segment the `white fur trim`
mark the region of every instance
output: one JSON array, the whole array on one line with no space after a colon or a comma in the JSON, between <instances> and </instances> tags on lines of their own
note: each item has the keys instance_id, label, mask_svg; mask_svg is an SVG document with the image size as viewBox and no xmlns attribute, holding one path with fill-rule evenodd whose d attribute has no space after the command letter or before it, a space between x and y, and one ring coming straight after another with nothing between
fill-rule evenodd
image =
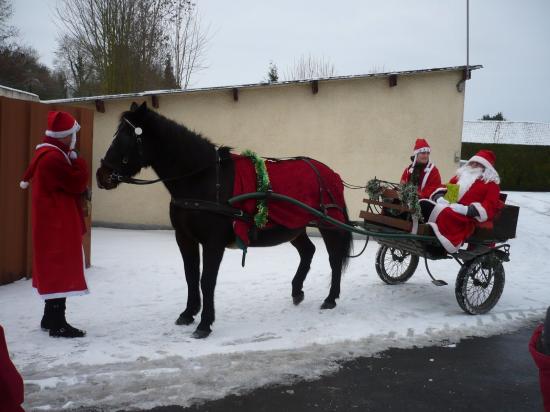
<instances>
[{"instance_id":1,"label":"white fur trim","mask_svg":"<svg viewBox=\"0 0 550 412\"><path fill-rule=\"evenodd\" d=\"M483 165L485 168L490 170L492 175L494 175L494 176L491 180L483 179L487 182L488 181L493 181L498 184L500 184L500 178L498 173L491 163L486 159L480 156L475 155L469 159L467 163L473 162L477 162ZM482 178L485 176L481 176Z\"/></svg>"},{"instance_id":2,"label":"white fur trim","mask_svg":"<svg viewBox=\"0 0 550 412\"><path fill-rule=\"evenodd\" d=\"M449 203L443 204L439 203L435 203L435 205L429 217L428 222L433 223L435 223L439 215L444 209L449 207Z\"/></svg>"},{"instance_id":3,"label":"white fur trim","mask_svg":"<svg viewBox=\"0 0 550 412\"><path fill-rule=\"evenodd\" d=\"M90 293L88 289L83 290L79 291L75 291L63 292L47 294L41 294L35 289L41 298L46 299L44 300L49 299L64 298L74 296L80 296L85 295Z\"/></svg>"},{"instance_id":4,"label":"white fur trim","mask_svg":"<svg viewBox=\"0 0 550 412\"><path fill-rule=\"evenodd\" d=\"M426 153L430 153L431 151L430 147L424 147L413 151L413 154Z\"/></svg>"},{"instance_id":5,"label":"white fur trim","mask_svg":"<svg viewBox=\"0 0 550 412\"><path fill-rule=\"evenodd\" d=\"M470 204L475 207L479 214L479 216L476 216L475 219L479 222L484 222L488 220L488 216L486 210L480 203L476 202Z\"/></svg>"},{"instance_id":6,"label":"white fur trim","mask_svg":"<svg viewBox=\"0 0 550 412\"><path fill-rule=\"evenodd\" d=\"M76 120L75 121L73 125L70 129L62 131L56 131L58 132L47 130L46 129L45 135L54 138L63 138L68 136L79 131L80 130L80 126Z\"/></svg>"},{"instance_id":7,"label":"white fur trim","mask_svg":"<svg viewBox=\"0 0 550 412\"><path fill-rule=\"evenodd\" d=\"M434 232L434 233L441 244L445 249L448 253L455 253L459 250L462 245L462 244L457 247L454 246L447 238L442 235L438 228L438 224L429 221L428 225L430 225Z\"/></svg>"},{"instance_id":8,"label":"white fur trim","mask_svg":"<svg viewBox=\"0 0 550 412\"><path fill-rule=\"evenodd\" d=\"M29 182L27 181L21 181L20 184L19 183L21 189L27 189L29 186Z\"/></svg>"},{"instance_id":9,"label":"white fur trim","mask_svg":"<svg viewBox=\"0 0 550 412\"><path fill-rule=\"evenodd\" d=\"M428 163L428 164L424 170L425 174L423 180L421 184L420 190L423 190L427 182L429 176L434 167L435 166L431 163Z\"/></svg>"},{"instance_id":10,"label":"white fur trim","mask_svg":"<svg viewBox=\"0 0 550 412\"><path fill-rule=\"evenodd\" d=\"M69 157L72 161L73 160L77 159L78 155L77 154L74 150L71 150L69 153Z\"/></svg>"},{"instance_id":11,"label":"white fur trim","mask_svg":"<svg viewBox=\"0 0 550 412\"><path fill-rule=\"evenodd\" d=\"M63 150L56 146L48 143L43 143L36 146L36 150L37 150L43 147L52 147L60 151L65 157L68 162L68 163L72 165L72 163L69 157Z\"/></svg>"},{"instance_id":12,"label":"white fur trim","mask_svg":"<svg viewBox=\"0 0 550 412\"><path fill-rule=\"evenodd\" d=\"M438 193L442 192L446 192L447 190L448 189L444 187L440 187L435 190L434 191L430 196L430 200L432 200L433 196Z\"/></svg>"}]
</instances>

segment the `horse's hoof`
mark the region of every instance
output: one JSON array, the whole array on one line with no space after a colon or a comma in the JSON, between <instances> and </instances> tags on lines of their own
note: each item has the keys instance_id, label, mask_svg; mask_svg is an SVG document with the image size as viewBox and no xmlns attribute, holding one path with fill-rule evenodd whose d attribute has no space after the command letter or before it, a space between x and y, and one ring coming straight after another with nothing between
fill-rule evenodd
<instances>
[{"instance_id":1,"label":"horse's hoof","mask_svg":"<svg viewBox=\"0 0 550 412\"><path fill-rule=\"evenodd\" d=\"M332 301L324 301L320 308L324 310L325 309L332 309L336 307L336 302Z\"/></svg>"},{"instance_id":2,"label":"horse's hoof","mask_svg":"<svg viewBox=\"0 0 550 412\"><path fill-rule=\"evenodd\" d=\"M176 325L189 325L193 323L194 321L194 317L186 315L181 314L175 322Z\"/></svg>"},{"instance_id":3,"label":"horse's hoof","mask_svg":"<svg viewBox=\"0 0 550 412\"><path fill-rule=\"evenodd\" d=\"M211 332L211 330L203 330L197 329L193 332L192 336L193 338L198 339L203 339L209 336Z\"/></svg>"},{"instance_id":4,"label":"horse's hoof","mask_svg":"<svg viewBox=\"0 0 550 412\"><path fill-rule=\"evenodd\" d=\"M294 295L292 297L294 305L298 305L303 301L305 296L303 291L299 293L300 294Z\"/></svg>"}]
</instances>

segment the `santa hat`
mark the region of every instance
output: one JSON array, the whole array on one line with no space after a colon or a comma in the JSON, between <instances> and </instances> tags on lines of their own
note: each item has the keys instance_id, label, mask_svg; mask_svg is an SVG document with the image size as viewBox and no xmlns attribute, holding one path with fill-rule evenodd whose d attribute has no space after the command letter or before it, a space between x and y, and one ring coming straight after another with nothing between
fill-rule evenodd
<instances>
[{"instance_id":1,"label":"santa hat","mask_svg":"<svg viewBox=\"0 0 550 412\"><path fill-rule=\"evenodd\" d=\"M416 163L417 159L417 155L420 153L429 153L431 152L431 148L426 140L422 138L417 138L414 147L413 151L414 157L412 165L414 167Z\"/></svg>"},{"instance_id":2,"label":"santa hat","mask_svg":"<svg viewBox=\"0 0 550 412\"><path fill-rule=\"evenodd\" d=\"M473 156L468 160L468 163L472 162L476 162L482 164L485 168L492 169L494 170L495 160L496 162L496 157L494 153L492 151L488 150L480 150Z\"/></svg>"},{"instance_id":3,"label":"santa hat","mask_svg":"<svg viewBox=\"0 0 550 412\"><path fill-rule=\"evenodd\" d=\"M468 163L473 162L479 163L485 167L485 171L483 177L485 181L495 181L496 183L500 183L499 175L494 166L496 161L496 155L492 151L488 150L480 150L473 156L468 160Z\"/></svg>"},{"instance_id":4,"label":"santa hat","mask_svg":"<svg viewBox=\"0 0 550 412\"><path fill-rule=\"evenodd\" d=\"M72 135L72 141L71 139L70 150L74 149L76 142L76 133L80 130L80 126L73 116L66 112L60 111L49 111L48 116L47 130L45 131L45 135L49 137L59 139ZM24 174L23 179L20 183L20 187L23 189L27 189L31 178L34 173L35 166L32 163Z\"/></svg>"},{"instance_id":5,"label":"santa hat","mask_svg":"<svg viewBox=\"0 0 550 412\"><path fill-rule=\"evenodd\" d=\"M80 131L80 126L73 116L66 112L60 111L50 111L48 114L48 127L44 135L54 138L63 138L72 135L74 139L76 136L76 132Z\"/></svg>"},{"instance_id":6,"label":"santa hat","mask_svg":"<svg viewBox=\"0 0 550 412\"><path fill-rule=\"evenodd\" d=\"M428 144L427 140L426 140L422 138L417 138L415 144L413 151L413 154L416 155L419 153L430 153L431 151L430 145Z\"/></svg>"}]
</instances>

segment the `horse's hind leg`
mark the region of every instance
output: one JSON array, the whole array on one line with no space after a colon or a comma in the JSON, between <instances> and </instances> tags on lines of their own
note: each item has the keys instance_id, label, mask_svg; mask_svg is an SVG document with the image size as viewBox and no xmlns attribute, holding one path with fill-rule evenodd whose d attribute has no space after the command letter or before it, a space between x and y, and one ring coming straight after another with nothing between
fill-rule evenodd
<instances>
[{"instance_id":1,"label":"horse's hind leg","mask_svg":"<svg viewBox=\"0 0 550 412\"><path fill-rule=\"evenodd\" d=\"M310 265L315 251L315 246L309 238L305 230L297 237L290 242L297 250L300 256L300 262L297 270L292 282L292 296L294 304L297 305L304 300L303 284L310 269Z\"/></svg>"},{"instance_id":2,"label":"horse's hind leg","mask_svg":"<svg viewBox=\"0 0 550 412\"><path fill-rule=\"evenodd\" d=\"M347 261L352 239L351 233L333 229L320 229L321 234L327 249L332 273L331 284L329 294L321 306L321 309L333 309L336 305L336 299L338 299L340 295L340 287L342 272Z\"/></svg>"},{"instance_id":3,"label":"horse's hind leg","mask_svg":"<svg viewBox=\"0 0 550 412\"><path fill-rule=\"evenodd\" d=\"M201 306L200 285L200 261L199 246L197 242L188 238L180 232L176 230L176 238L183 260L186 280L188 288L187 306L185 310L181 313L176 321L176 325L188 325L194 322L194 317L199 311Z\"/></svg>"}]
</instances>

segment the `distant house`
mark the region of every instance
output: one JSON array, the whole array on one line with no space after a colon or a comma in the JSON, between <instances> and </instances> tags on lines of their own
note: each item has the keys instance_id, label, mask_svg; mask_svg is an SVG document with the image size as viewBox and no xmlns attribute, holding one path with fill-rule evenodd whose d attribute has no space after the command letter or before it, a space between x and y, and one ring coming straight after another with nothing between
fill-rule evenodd
<instances>
[{"instance_id":1,"label":"distant house","mask_svg":"<svg viewBox=\"0 0 550 412\"><path fill-rule=\"evenodd\" d=\"M461 155L462 159L467 159L482 148L493 150L497 157L497 168L501 177L501 187L507 190L550 191L550 123L503 121L480 121L465 121L463 126Z\"/></svg>"},{"instance_id":2,"label":"distant house","mask_svg":"<svg viewBox=\"0 0 550 412\"><path fill-rule=\"evenodd\" d=\"M476 121L465 121L463 126L462 143L489 143L502 144L521 145L550 146L550 123L523 122L509 121L487 121L480 120Z\"/></svg>"}]
</instances>

